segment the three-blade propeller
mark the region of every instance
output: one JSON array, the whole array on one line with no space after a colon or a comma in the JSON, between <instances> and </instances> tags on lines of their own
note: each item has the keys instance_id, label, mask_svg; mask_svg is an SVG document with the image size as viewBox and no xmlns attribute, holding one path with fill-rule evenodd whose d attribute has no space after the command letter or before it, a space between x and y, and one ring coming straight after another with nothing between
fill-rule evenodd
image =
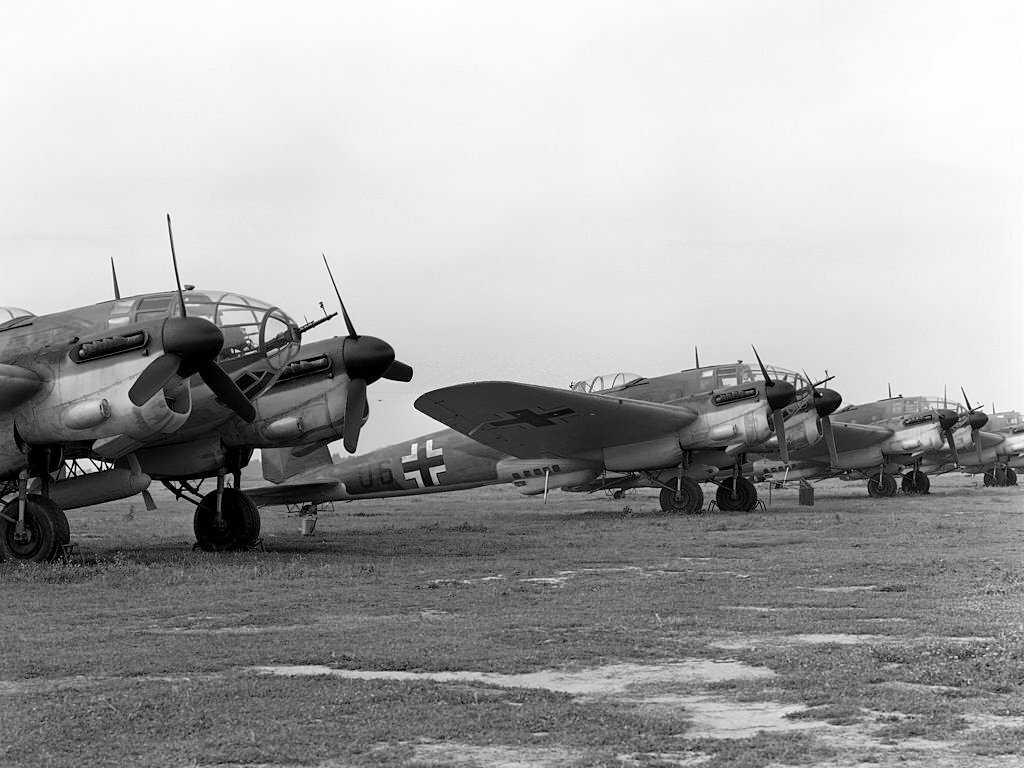
<instances>
[{"instance_id":1,"label":"three-blade propeller","mask_svg":"<svg viewBox=\"0 0 1024 768\"><path fill-rule=\"evenodd\" d=\"M808 390L821 427L821 432L826 444L829 454L830 466L835 467L839 464L836 440L829 416L838 409L842 402L842 396L835 390L828 388L817 389L822 385L832 380L835 376L829 376L815 383L811 383L811 379L804 370L804 376L808 383Z\"/></svg>"},{"instance_id":2,"label":"three-blade propeller","mask_svg":"<svg viewBox=\"0 0 1024 768\"><path fill-rule=\"evenodd\" d=\"M188 316L180 280L171 226L171 220L168 213L167 223L181 317L169 317L164 322L161 334L163 353L151 362L129 389L129 398L138 407L149 401L177 376L185 380L197 372L217 398L244 420L251 423L256 417L256 409L237 385L216 361L224 342L223 333L215 324L203 318Z\"/></svg>"},{"instance_id":3,"label":"three-blade propeller","mask_svg":"<svg viewBox=\"0 0 1024 768\"><path fill-rule=\"evenodd\" d=\"M796 389L794 385L788 382L771 378L756 349L752 346L756 358L765 382L765 392L773 423L773 427L778 440L780 455L784 463L789 464L788 446L785 433L785 415L783 409L796 400Z\"/></svg>"},{"instance_id":4,"label":"three-blade propeller","mask_svg":"<svg viewBox=\"0 0 1024 768\"><path fill-rule=\"evenodd\" d=\"M348 334L343 341L342 357L349 380L346 391L345 418L343 428L343 445L350 454L355 452L363 422L369 411L366 393L368 385L381 378L405 382L412 380L413 370L410 366L395 359L395 352L392 346L385 341L376 337L358 334L347 311L325 255L322 256L339 303Z\"/></svg>"},{"instance_id":5,"label":"three-blade propeller","mask_svg":"<svg viewBox=\"0 0 1024 768\"><path fill-rule=\"evenodd\" d=\"M976 455L978 464L983 464L983 457L982 446L980 436L977 435L977 431L983 428L988 423L988 416L983 413L983 406L972 407L963 387L961 389L968 412L967 422L970 426L972 434L972 438L975 445Z\"/></svg>"}]
</instances>

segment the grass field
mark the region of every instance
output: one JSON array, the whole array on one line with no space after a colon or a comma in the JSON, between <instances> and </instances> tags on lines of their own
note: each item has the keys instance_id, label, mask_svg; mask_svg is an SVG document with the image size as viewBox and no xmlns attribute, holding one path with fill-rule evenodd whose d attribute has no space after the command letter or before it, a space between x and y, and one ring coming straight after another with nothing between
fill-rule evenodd
<instances>
[{"instance_id":1,"label":"grass field","mask_svg":"<svg viewBox=\"0 0 1024 768\"><path fill-rule=\"evenodd\" d=\"M218 555L191 551L191 507L162 498L157 513L127 502L68 514L81 557L69 563L38 566L0 565L4 639L0 665L0 766L440 766L1018 766L1024 764L1024 488L982 488L979 479L950 476L935 480L930 496L871 500L861 484L830 481L817 487L816 507L797 507L795 490L776 491L769 511L671 518L659 514L655 495L583 497L555 492L547 505L504 488L344 505L320 516L314 536L299 535L300 521L279 509L263 510L265 552Z\"/></svg>"}]
</instances>

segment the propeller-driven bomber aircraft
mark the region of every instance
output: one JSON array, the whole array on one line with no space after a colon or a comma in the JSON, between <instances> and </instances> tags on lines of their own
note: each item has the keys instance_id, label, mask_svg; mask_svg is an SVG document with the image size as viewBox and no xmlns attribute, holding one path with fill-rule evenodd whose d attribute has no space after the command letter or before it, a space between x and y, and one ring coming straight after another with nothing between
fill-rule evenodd
<instances>
[{"instance_id":1,"label":"propeller-driven bomber aircraft","mask_svg":"<svg viewBox=\"0 0 1024 768\"><path fill-rule=\"evenodd\" d=\"M1024 468L1024 420L1016 410L989 414L983 428L973 432L972 437L974 451L967 450L956 454L950 451L927 458L924 469L931 473L946 472L958 469L969 474L983 474L984 485L1001 487L1017 485L1017 474L1015 470Z\"/></svg>"},{"instance_id":2,"label":"propeller-driven bomber aircraft","mask_svg":"<svg viewBox=\"0 0 1024 768\"><path fill-rule=\"evenodd\" d=\"M0 559L38 561L57 558L70 540L65 509L89 506L142 493L148 506L153 506L147 490L153 479L161 480L181 497L197 487L189 481L216 476L217 489L196 500L195 529L198 545L208 550L246 547L258 537L260 522L257 508L240 489L240 474L256 447L286 445L309 451L341 436L353 451L368 411L365 386L381 377L410 381L413 369L395 359L394 350L383 340L357 334L342 304L349 336L309 345L305 358L296 361L302 334L334 314L298 327L284 312L270 304L240 294L179 287L174 291L122 298L114 275L115 300L41 317L17 308L0 309L0 430L9 437L0 441L0 496L6 497L0 516ZM177 263L171 234L172 259L177 280ZM225 487L225 475L233 475L234 487Z\"/></svg>"},{"instance_id":3,"label":"propeller-driven bomber aircraft","mask_svg":"<svg viewBox=\"0 0 1024 768\"><path fill-rule=\"evenodd\" d=\"M236 413L248 420L254 415L246 395L231 377L231 371L257 361L271 368L289 360L298 346L294 323L273 307L238 295L213 292L184 293L180 290L121 299L43 316L11 308L2 311L9 318L0 325L0 435L0 474L3 496L14 494L0 513L0 560L44 560L54 558L69 541L69 528L64 509L125 497L147 489L149 481L138 459L145 449L179 433L200 412L219 411L223 422ZM111 465L103 471L80 475L64 466L80 459L99 459ZM190 387L189 378L198 372L202 383Z\"/></svg>"},{"instance_id":4,"label":"propeller-driven bomber aircraft","mask_svg":"<svg viewBox=\"0 0 1024 768\"><path fill-rule=\"evenodd\" d=\"M697 368L652 379L621 373L575 383L567 390L508 382L483 382L444 388L419 397L416 408L452 427L333 465L325 448L315 455L281 451L263 451L265 478L277 484L249 491L256 504L312 503L465 489L489 484L513 482L524 494L546 493L551 488L578 490L619 489L644 486L661 488L661 505L665 511L695 513L703 508L702 482L716 483L718 504L727 509L751 509L756 502L756 489L743 473L746 452L792 430L791 440L809 442L820 440L817 420L837 408L842 399L832 390L816 390L798 374L762 365L757 369L741 363Z\"/></svg>"},{"instance_id":5,"label":"propeller-driven bomber aircraft","mask_svg":"<svg viewBox=\"0 0 1024 768\"><path fill-rule=\"evenodd\" d=\"M232 417L191 419L176 435L137 453L140 466L151 478L161 480L176 496L196 503L194 527L198 547L209 550L245 549L258 541L261 524L258 508L241 487L241 469L248 464L254 449L286 447L300 455L314 454L329 442L341 438L348 452L355 452L362 426L368 417L367 386L381 378L410 382L413 368L395 359L394 349L383 339L357 333L324 258L349 335L303 345L301 358L291 355L269 375L265 367L251 365L238 373L236 381L259 383L259 390L251 393L254 400L251 418ZM294 330L296 338L335 315L328 315ZM215 477L216 489L202 494L202 480ZM226 486L226 475L232 475L233 486Z\"/></svg>"},{"instance_id":6,"label":"propeller-driven bomber aircraft","mask_svg":"<svg viewBox=\"0 0 1024 768\"><path fill-rule=\"evenodd\" d=\"M930 482L924 468L929 457L949 447L954 453L970 445L972 433L984 424L985 415L962 409L950 408L944 398L907 397L897 396L861 405L851 405L837 412L829 419L823 419L824 439L821 443L791 450L788 462L775 458L763 458L755 462L755 476L775 480L800 480L837 476L866 478L869 495L876 498L894 496L897 491L896 477L900 477L903 492L909 494L927 494Z\"/></svg>"}]
</instances>

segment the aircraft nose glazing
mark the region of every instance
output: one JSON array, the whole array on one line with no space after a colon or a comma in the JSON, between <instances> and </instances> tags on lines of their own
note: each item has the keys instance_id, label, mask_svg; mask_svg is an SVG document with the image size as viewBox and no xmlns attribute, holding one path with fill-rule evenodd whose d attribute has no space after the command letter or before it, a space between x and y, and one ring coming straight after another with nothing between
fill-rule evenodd
<instances>
[{"instance_id":1,"label":"aircraft nose glazing","mask_svg":"<svg viewBox=\"0 0 1024 768\"><path fill-rule=\"evenodd\" d=\"M194 373L205 364L216 359L224 344L224 337L222 331L210 321L199 317L171 317L164 322L162 333L162 341L165 352L180 356L179 375L186 377Z\"/></svg>"},{"instance_id":2,"label":"aircraft nose glazing","mask_svg":"<svg viewBox=\"0 0 1024 768\"><path fill-rule=\"evenodd\" d=\"M842 397L837 391L827 388L814 391L814 407L819 417L827 416L833 413L838 409L842 402Z\"/></svg>"},{"instance_id":3,"label":"aircraft nose glazing","mask_svg":"<svg viewBox=\"0 0 1024 768\"><path fill-rule=\"evenodd\" d=\"M784 408L792 403L796 401L796 389L794 385L788 382L778 380L766 385L766 398L770 409L774 411Z\"/></svg>"}]
</instances>

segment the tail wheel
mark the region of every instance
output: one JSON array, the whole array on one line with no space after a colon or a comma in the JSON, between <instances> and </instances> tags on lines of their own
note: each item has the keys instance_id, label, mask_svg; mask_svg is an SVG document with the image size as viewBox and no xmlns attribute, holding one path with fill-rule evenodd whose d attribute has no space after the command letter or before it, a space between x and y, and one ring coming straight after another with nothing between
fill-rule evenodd
<instances>
[{"instance_id":1,"label":"tail wheel","mask_svg":"<svg viewBox=\"0 0 1024 768\"><path fill-rule=\"evenodd\" d=\"M904 475L902 479L901 486L903 493L907 495L923 495L928 493L930 488L930 480L927 474L914 470Z\"/></svg>"},{"instance_id":2,"label":"tail wheel","mask_svg":"<svg viewBox=\"0 0 1024 768\"><path fill-rule=\"evenodd\" d=\"M48 498L33 494L27 497L25 508L24 530L20 535L17 530L19 503L17 498L5 505L0 515L0 561L29 562L44 562L56 559L70 540L70 531L67 518L63 510Z\"/></svg>"},{"instance_id":3,"label":"tail wheel","mask_svg":"<svg viewBox=\"0 0 1024 768\"><path fill-rule=\"evenodd\" d=\"M671 514L699 514L703 511L704 491L697 482L691 478L683 477L678 493L674 483L670 483L670 487L662 488L659 499L662 511Z\"/></svg>"},{"instance_id":4,"label":"tail wheel","mask_svg":"<svg viewBox=\"0 0 1024 768\"><path fill-rule=\"evenodd\" d=\"M750 511L756 506L758 497L756 488L752 482L744 477L733 478L729 477L721 483L716 493L716 502L719 508L725 511Z\"/></svg>"},{"instance_id":5,"label":"tail wheel","mask_svg":"<svg viewBox=\"0 0 1024 768\"><path fill-rule=\"evenodd\" d=\"M197 545L205 551L221 551L246 548L257 541L260 530L260 514L254 503L242 492L233 488L224 488L221 502L221 515L219 521L216 514L217 491L213 491L204 496L196 508L194 519L194 529Z\"/></svg>"}]
</instances>

